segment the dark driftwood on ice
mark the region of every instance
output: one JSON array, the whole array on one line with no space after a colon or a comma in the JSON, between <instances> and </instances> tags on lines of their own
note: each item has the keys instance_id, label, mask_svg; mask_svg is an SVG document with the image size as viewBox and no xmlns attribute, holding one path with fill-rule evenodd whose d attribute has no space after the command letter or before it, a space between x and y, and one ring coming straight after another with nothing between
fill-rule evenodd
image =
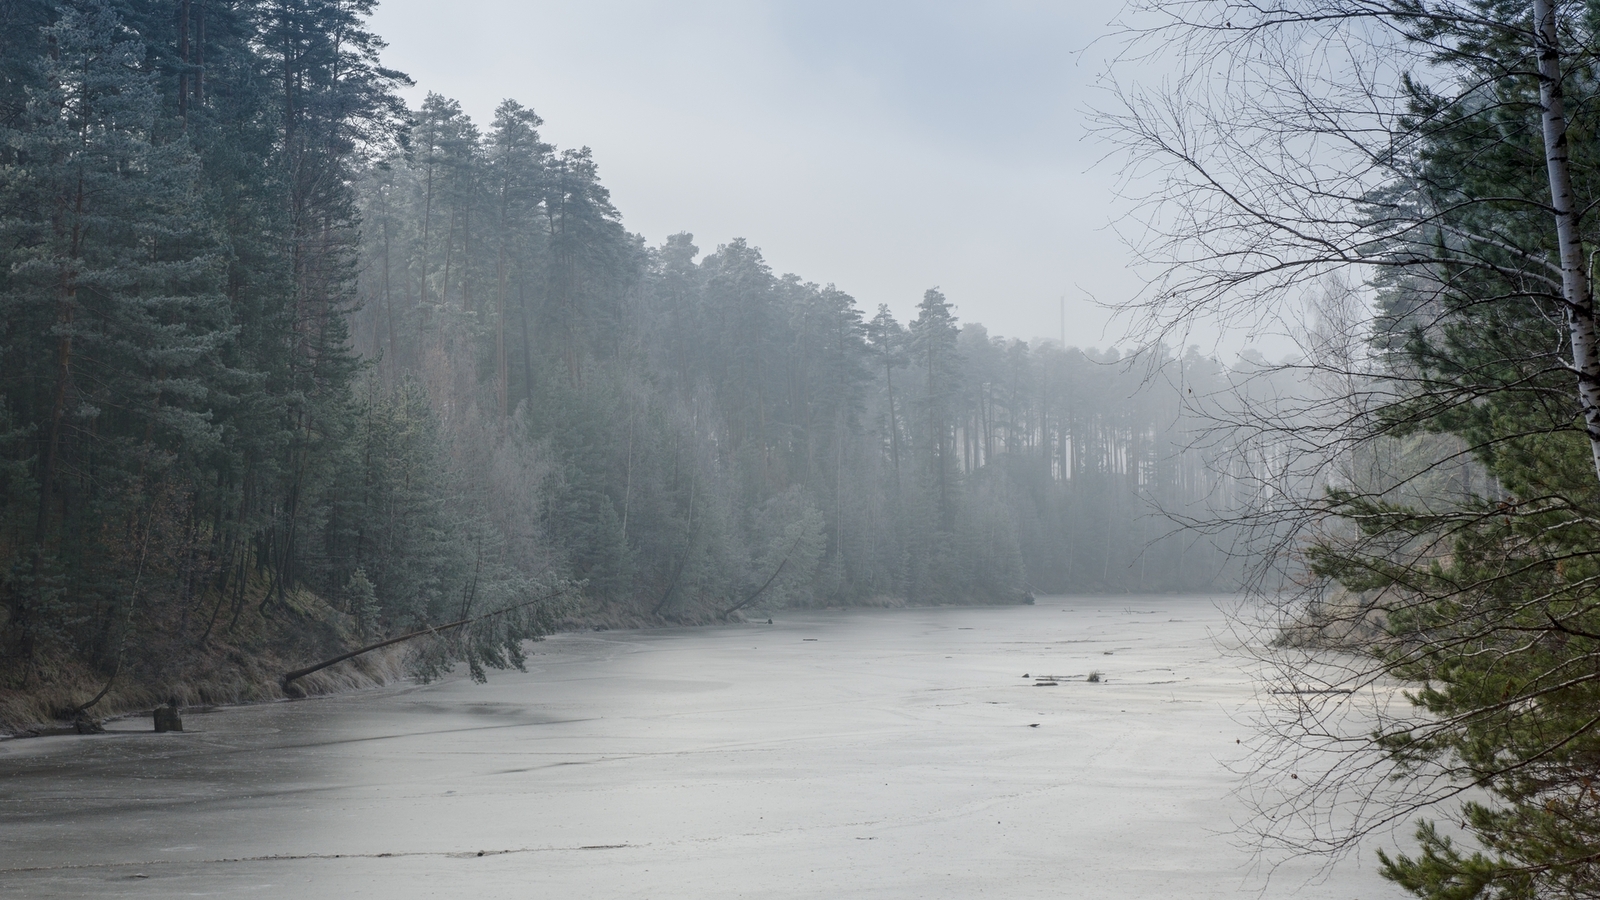
<instances>
[{"instance_id":1,"label":"dark driftwood on ice","mask_svg":"<svg viewBox=\"0 0 1600 900\"><path fill-rule=\"evenodd\" d=\"M1353 689L1340 689L1331 688L1327 689L1273 689L1269 693L1273 695L1344 695L1356 693Z\"/></svg>"},{"instance_id":2,"label":"dark driftwood on ice","mask_svg":"<svg viewBox=\"0 0 1600 900\"><path fill-rule=\"evenodd\" d=\"M436 634L552 599L567 592L563 589L540 597L473 617L465 618L438 626L431 626L371 644L303 668L285 673L280 679L280 687L286 692L293 681L320 670L372 651L429 634Z\"/></svg>"}]
</instances>

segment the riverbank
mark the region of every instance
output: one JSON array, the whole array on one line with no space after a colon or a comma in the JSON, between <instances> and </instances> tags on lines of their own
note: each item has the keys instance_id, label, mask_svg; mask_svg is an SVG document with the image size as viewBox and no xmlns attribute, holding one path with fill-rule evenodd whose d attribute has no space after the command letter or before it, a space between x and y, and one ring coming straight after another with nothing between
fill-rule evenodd
<instances>
[{"instance_id":1,"label":"riverbank","mask_svg":"<svg viewBox=\"0 0 1600 900\"><path fill-rule=\"evenodd\" d=\"M176 620L151 629L160 635L140 645L105 648L101 654L111 660L101 668L92 667L82 655L41 654L15 687L0 688L0 735L13 737L80 729L92 731L105 721L142 713L173 701L184 707L231 705L283 699L279 680L284 672L309 660L323 659L359 641L353 618L310 591L291 590L265 603L271 585L257 578L226 609L221 601L209 621ZM404 676L406 657L403 647L392 652L371 654L305 678L303 686L309 692L328 693L384 685Z\"/></svg>"},{"instance_id":2,"label":"riverbank","mask_svg":"<svg viewBox=\"0 0 1600 900\"><path fill-rule=\"evenodd\" d=\"M80 671L58 668L49 674L49 681L32 690L0 690L0 740L98 730L104 723L134 716L148 716L153 708L174 702L181 707L213 707L268 702L285 699L278 680L290 664L274 654L244 654L225 651L185 677L155 681L130 679L109 685ZM408 678L409 649L400 646L378 650L308 676L297 682L307 695L327 695L388 685ZM75 709L104 690L104 695L81 714Z\"/></svg>"},{"instance_id":3,"label":"riverbank","mask_svg":"<svg viewBox=\"0 0 1600 900\"><path fill-rule=\"evenodd\" d=\"M286 699L279 680L286 671L336 655L351 644L348 617L311 594L294 593L277 621L250 605L221 638L200 649L186 665L126 672L110 681L71 661L46 661L38 667L32 687L0 690L0 740L94 730L103 722L149 713L155 707L174 701L181 707L230 706ZM296 696L320 696L389 685L410 679L409 662L415 647L405 644L379 649L296 680ZM559 620L556 633L711 626L766 620L774 612L742 610L723 617L710 608L653 616L619 606L595 605ZM905 598L882 596L843 609L910 608ZM284 615L295 617L295 625L313 624L312 630L285 628ZM81 713L77 709L104 690L104 695ZM821 611L794 609L777 614Z\"/></svg>"}]
</instances>

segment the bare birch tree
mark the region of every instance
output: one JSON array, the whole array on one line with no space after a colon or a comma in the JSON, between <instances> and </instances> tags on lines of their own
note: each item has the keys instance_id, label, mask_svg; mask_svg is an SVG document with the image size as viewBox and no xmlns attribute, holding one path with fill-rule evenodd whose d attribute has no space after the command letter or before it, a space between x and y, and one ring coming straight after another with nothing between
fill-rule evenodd
<instances>
[{"instance_id":1,"label":"bare birch tree","mask_svg":"<svg viewBox=\"0 0 1600 900\"><path fill-rule=\"evenodd\" d=\"M1407 0L1258 3L1221 1L1139 4L1129 10L1121 71L1167 72L1158 83L1113 83L1118 103L1101 123L1132 159L1125 186L1150 287L1131 307L1157 340L1207 320L1249 331L1281 326L1303 339L1302 395L1213 403L1218 434L1240 447L1239 476L1259 486L1246 508L1223 511L1211 525L1251 525L1258 564L1252 585L1268 602L1237 621L1263 668L1259 739L1243 788L1259 815L1243 829L1262 847L1342 855L1366 835L1425 813L1455 826L1419 823L1417 856L1383 856L1385 876L1424 897L1600 897L1600 810L1592 789L1596 702L1600 520L1600 373L1589 270L1595 193L1595 10L1576 4ZM1350 285L1360 299L1328 302L1327 285ZM1309 307L1325 314L1310 326L1292 321Z\"/></svg>"}]
</instances>

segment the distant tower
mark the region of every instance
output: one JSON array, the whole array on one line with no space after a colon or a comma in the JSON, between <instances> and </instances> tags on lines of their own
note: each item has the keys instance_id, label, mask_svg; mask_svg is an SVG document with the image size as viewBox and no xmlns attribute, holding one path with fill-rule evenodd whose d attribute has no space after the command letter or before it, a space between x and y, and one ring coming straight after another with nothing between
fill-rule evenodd
<instances>
[{"instance_id":1,"label":"distant tower","mask_svg":"<svg viewBox=\"0 0 1600 900\"><path fill-rule=\"evenodd\" d=\"M1063 350L1066 346L1065 339L1065 299L1064 294L1060 296L1060 340Z\"/></svg>"}]
</instances>

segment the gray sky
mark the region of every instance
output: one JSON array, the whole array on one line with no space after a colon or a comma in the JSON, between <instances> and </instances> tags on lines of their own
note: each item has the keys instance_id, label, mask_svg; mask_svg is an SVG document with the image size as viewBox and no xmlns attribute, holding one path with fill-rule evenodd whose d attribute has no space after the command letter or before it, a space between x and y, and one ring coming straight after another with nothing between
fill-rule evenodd
<instances>
[{"instance_id":1,"label":"gray sky","mask_svg":"<svg viewBox=\"0 0 1600 900\"><path fill-rule=\"evenodd\" d=\"M566 2L384 0L371 24L390 44L385 61L417 79L414 104L430 89L454 98L483 126L502 97L513 97L544 117L544 137L562 147L590 146L627 227L656 244L675 231L691 231L703 252L740 235L761 248L775 271L840 286L870 312L881 301L906 317L927 287L941 286L964 321L981 321L994 333L1031 339L1058 335L1060 297L1066 295L1068 343L1101 346L1118 336L1092 300L1123 300L1139 286L1125 268L1127 253L1111 231L1113 166L1094 166L1103 149L1087 137L1082 111L1091 101L1099 57L1079 54L1100 33L1118 5L1052 2L842 2L838 0L570 0Z\"/></svg>"}]
</instances>

